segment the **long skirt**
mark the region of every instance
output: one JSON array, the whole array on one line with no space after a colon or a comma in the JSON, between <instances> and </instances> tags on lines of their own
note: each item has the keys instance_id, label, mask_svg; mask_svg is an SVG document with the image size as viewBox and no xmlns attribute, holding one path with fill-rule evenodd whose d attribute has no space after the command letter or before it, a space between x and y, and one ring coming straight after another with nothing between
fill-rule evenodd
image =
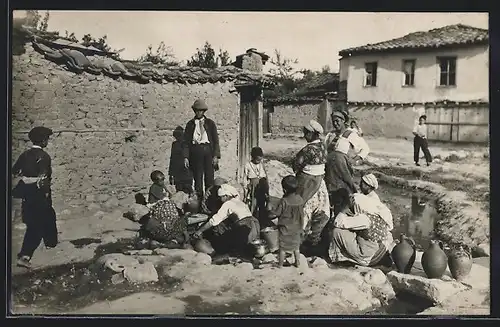
<instances>
[{"instance_id":1,"label":"long skirt","mask_svg":"<svg viewBox=\"0 0 500 327\"><path fill-rule=\"evenodd\" d=\"M211 242L217 252L222 253L226 253L243 252L245 255L250 249L249 244L260 237L260 225L257 219L253 217L247 217L235 222L228 221L231 219L222 222L218 225L213 227L211 235L207 237Z\"/></svg>"},{"instance_id":2,"label":"long skirt","mask_svg":"<svg viewBox=\"0 0 500 327\"><path fill-rule=\"evenodd\" d=\"M382 253L381 258L386 251L382 244L366 240L359 236L355 232L338 228L334 228L332 232L332 238L329 250L329 255L330 259L333 263L338 262L343 262L348 261L363 266L368 266L373 263L372 259Z\"/></svg>"},{"instance_id":3,"label":"long skirt","mask_svg":"<svg viewBox=\"0 0 500 327\"><path fill-rule=\"evenodd\" d=\"M141 221L143 234L153 240L164 243L171 241L183 242L184 238L184 235L187 231L187 223L185 219L179 215L178 210L174 203L168 199L158 201L154 206L151 207L149 215L145 219Z\"/></svg>"},{"instance_id":4,"label":"long skirt","mask_svg":"<svg viewBox=\"0 0 500 327\"><path fill-rule=\"evenodd\" d=\"M314 245L319 241L322 232L330 219L330 205L328 191L325 182L321 179L319 188L308 201L304 204L304 234L309 241Z\"/></svg>"},{"instance_id":5,"label":"long skirt","mask_svg":"<svg viewBox=\"0 0 500 327\"><path fill-rule=\"evenodd\" d=\"M321 183L324 179L324 175L317 176L311 175L302 172L298 172L296 176L298 183L298 187L296 193L301 196L305 203L306 202L311 199L313 195L317 193L321 186Z\"/></svg>"}]
</instances>

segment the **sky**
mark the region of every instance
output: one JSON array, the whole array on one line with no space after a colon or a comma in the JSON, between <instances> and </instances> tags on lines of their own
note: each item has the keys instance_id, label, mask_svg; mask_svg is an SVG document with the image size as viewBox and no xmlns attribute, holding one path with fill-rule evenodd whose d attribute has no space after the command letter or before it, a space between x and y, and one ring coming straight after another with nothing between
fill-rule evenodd
<instances>
[{"instance_id":1,"label":"sky","mask_svg":"<svg viewBox=\"0 0 500 327\"><path fill-rule=\"evenodd\" d=\"M250 48L272 55L277 48L283 56L299 60L294 68L317 70L326 65L330 66L333 71L338 71L338 52L343 49L396 38L415 31L423 31L448 25L460 23L481 28L488 28L488 13L426 13L324 12L223 12L113 11L50 11L48 31L59 31L61 35L73 32L79 40L88 32L95 37L107 35L109 45L114 49L126 48L121 54L122 59L136 59L143 54L150 43L155 48L162 40L171 47L177 59L186 62L207 40L216 50L220 48L228 51L233 59ZM14 12L15 16L22 16L23 12ZM269 62L264 68L272 68Z\"/></svg>"}]
</instances>

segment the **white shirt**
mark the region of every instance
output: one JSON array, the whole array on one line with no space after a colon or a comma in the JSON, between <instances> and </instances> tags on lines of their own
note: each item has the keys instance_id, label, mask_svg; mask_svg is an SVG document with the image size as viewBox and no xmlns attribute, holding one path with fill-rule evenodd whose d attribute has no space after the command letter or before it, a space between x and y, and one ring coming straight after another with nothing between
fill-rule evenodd
<instances>
[{"instance_id":1,"label":"white shirt","mask_svg":"<svg viewBox=\"0 0 500 327\"><path fill-rule=\"evenodd\" d=\"M254 163L250 161L245 166L244 173L247 179L259 178L263 178L267 177L267 175L262 162L258 164L254 164Z\"/></svg>"},{"instance_id":2,"label":"white shirt","mask_svg":"<svg viewBox=\"0 0 500 327\"><path fill-rule=\"evenodd\" d=\"M355 132L353 131L347 138L340 136L335 147L336 151L339 151L347 155L351 145L353 147L355 155L357 155L364 159L367 157L370 151L369 147L365 140L361 137ZM328 150L329 145L335 137L337 133L331 132L326 135L325 141L325 146Z\"/></svg>"},{"instance_id":3,"label":"white shirt","mask_svg":"<svg viewBox=\"0 0 500 327\"><path fill-rule=\"evenodd\" d=\"M208 144L209 142L208 136L205 129L202 130L202 127L205 121L206 120L204 118L200 119L194 119L195 127L193 134L193 144Z\"/></svg>"},{"instance_id":4,"label":"white shirt","mask_svg":"<svg viewBox=\"0 0 500 327\"><path fill-rule=\"evenodd\" d=\"M249 209L247 205L237 197L230 200L223 203L223 204L216 214L212 216L212 217L209 221L212 226L216 226L229 217L229 215L234 214L237 216L238 220L253 216Z\"/></svg>"},{"instance_id":5,"label":"white shirt","mask_svg":"<svg viewBox=\"0 0 500 327\"><path fill-rule=\"evenodd\" d=\"M420 124L416 124L413 130L413 133L415 133L420 136L423 137L427 138L427 126L425 123L421 125Z\"/></svg>"}]
</instances>

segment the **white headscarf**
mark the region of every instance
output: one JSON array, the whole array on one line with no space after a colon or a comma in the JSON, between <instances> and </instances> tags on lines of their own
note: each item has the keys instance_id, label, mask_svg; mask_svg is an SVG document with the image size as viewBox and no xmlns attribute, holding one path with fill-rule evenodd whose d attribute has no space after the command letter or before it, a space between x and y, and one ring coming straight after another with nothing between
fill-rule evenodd
<instances>
[{"instance_id":1,"label":"white headscarf","mask_svg":"<svg viewBox=\"0 0 500 327\"><path fill-rule=\"evenodd\" d=\"M374 189L378 189L378 181L376 177L371 172L370 174L364 175L362 178L363 181L368 185L374 188Z\"/></svg>"},{"instance_id":2,"label":"white headscarf","mask_svg":"<svg viewBox=\"0 0 500 327\"><path fill-rule=\"evenodd\" d=\"M222 197L223 196L238 197L239 195L239 194L238 190L234 187L226 183L221 185L218 191L218 196Z\"/></svg>"},{"instance_id":3,"label":"white headscarf","mask_svg":"<svg viewBox=\"0 0 500 327\"><path fill-rule=\"evenodd\" d=\"M311 120L303 127L312 132L316 132L320 134L323 134L324 130L320 123L314 120Z\"/></svg>"}]
</instances>

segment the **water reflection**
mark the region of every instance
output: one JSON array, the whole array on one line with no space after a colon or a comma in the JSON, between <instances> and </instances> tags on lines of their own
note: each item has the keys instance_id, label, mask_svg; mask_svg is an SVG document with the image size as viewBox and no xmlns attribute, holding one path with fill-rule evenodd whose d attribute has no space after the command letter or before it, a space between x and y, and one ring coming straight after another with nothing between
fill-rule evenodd
<instances>
[{"instance_id":1,"label":"water reflection","mask_svg":"<svg viewBox=\"0 0 500 327\"><path fill-rule=\"evenodd\" d=\"M406 234L414 239L416 243L425 249L429 244L430 239L432 239L435 226L435 220L437 213L433 204L429 199L418 195L412 195L411 202L411 213L406 222L404 222Z\"/></svg>"}]
</instances>

